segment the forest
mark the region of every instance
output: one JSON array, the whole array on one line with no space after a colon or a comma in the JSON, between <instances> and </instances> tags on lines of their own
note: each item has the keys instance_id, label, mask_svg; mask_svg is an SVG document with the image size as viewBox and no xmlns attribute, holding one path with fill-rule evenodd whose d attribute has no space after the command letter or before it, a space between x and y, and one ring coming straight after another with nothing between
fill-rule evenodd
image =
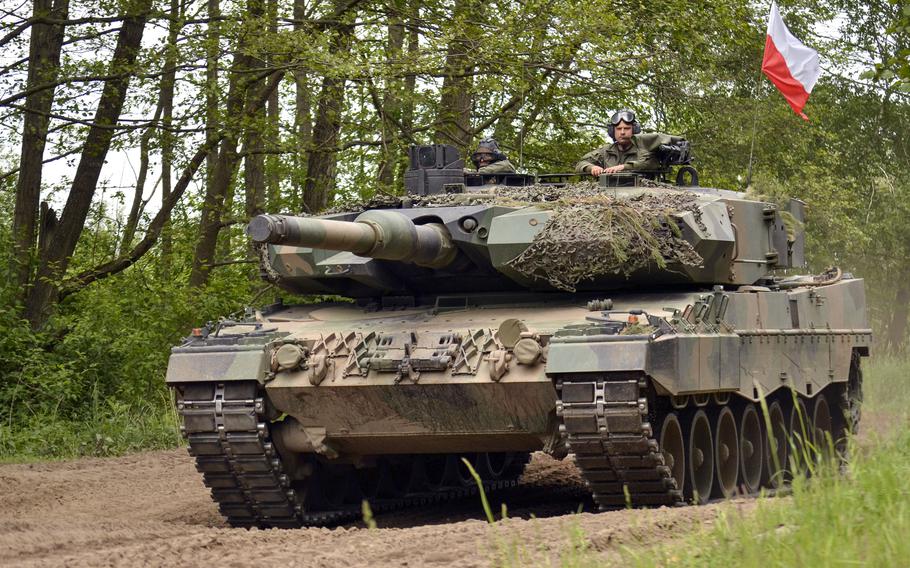
<instances>
[{"instance_id":1,"label":"forest","mask_svg":"<svg viewBox=\"0 0 910 568\"><path fill-rule=\"evenodd\" d=\"M805 200L811 271L835 265L865 278L877 353L902 354L906 348L910 302L910 7L897 0L785 0L779 4L790 31L821 53L822 73L801 120L760 72L769 3L745 1L531 0L488 3L475 0L241 0L3 0L0 37L0 454L44 457L111 454L176 444L175 419L163 378L171 346L204 322L274 300L279 293L263 280L242 228L251 217L264 212L316 213L330 206L383 193L401 194L409 144L446 143L468 152L481 138L494 137L521 172L568 172L583 153L607 141L607 119L618 108L636 108L645 128L682 135L690 141L703 185Z\"/></svg>"}]
</instances>

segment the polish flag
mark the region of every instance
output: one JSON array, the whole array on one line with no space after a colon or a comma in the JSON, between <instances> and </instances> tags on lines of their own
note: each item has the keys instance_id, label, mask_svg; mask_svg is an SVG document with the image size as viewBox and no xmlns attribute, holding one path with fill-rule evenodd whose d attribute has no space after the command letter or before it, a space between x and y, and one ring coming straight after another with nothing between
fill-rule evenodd
<instances>
[{"instance_id":1,"label":"polish flag","mask_svg":"<svg viewBox=\"0 0 910 568\"><path fill-rule=\"evenodd\" d=\"M809 119L802 111L813 88L820 74L819 57L816 51L806 46L790 33L782 19L776 3L772 1L767 30L767 34L762 67L762 71L780 91L795 112L804 119Z\"/></svg>"}]
</instances>

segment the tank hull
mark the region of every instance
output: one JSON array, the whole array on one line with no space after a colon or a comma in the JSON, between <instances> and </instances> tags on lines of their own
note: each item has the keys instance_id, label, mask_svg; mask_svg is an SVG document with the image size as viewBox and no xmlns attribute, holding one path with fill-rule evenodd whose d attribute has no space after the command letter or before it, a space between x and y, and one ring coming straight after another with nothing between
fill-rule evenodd
<instances>
[{"instance_id":1,"label":"tank hull","mask_svg":"<svg viewBox=\"0 0 910 568\"><path fill-rule=\"evenodd\" d=\"M581 297L540 297L537 302L475 307L476 298L465 298L459 309L426 307L369 311L352 304L318 304L283 308L259 317L251 329L227 328L174 349L166 381L175 388L193 450L205 470L214 461L228 464L220 474L242 486L247 473L234 469L220 434L240 425L234 436L252 435L279 460L269 479L291 479L280 495L326 468L349 467L359 475L386 460L406 460L409 478L429 460L442 460L433 472L453 471L452 456L519 462L527 452L543 450L558 458L572 453L601 507L679 503L777 483L788 464L769 465L785 447L767 447L761 402L779 412L785 433L799 433L797 416L810 424L803 432L824 432L838 442L852 426L840 417L852 407L859 357L868 354L871 342L861 279L848 278L826 285L777 290L748 286L735 291L671 291L612 295L610 310L591 309ZM287 501L280 515L258 513L256 496L240 489L229 496L244 506L226 514L236 525L275 526L329 522L351 514L353 504L301 503L299 496ZM255 390L237 416L221 414L218 390L233 386ZM713 462L693 469L692 461L710 450ZM510 479L490 477L492 485L515 482L516 472ZM451 493L454 477L435 490Z\"/></svg>"}]
</instances>

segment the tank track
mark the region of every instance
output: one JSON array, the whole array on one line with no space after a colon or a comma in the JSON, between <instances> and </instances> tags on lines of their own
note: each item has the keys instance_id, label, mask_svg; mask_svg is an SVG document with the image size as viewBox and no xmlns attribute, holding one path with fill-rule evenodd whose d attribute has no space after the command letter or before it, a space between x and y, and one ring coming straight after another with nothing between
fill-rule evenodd
<instances>
[{"instance_id":1,"label":"tank track","mask_svg":"<svg viewBox=\"0 0 910 568\"><path fill-rule=\"evenodd\" d=\"M648 417L647 383L644 377L618 380L603 376L579 376L559 379L555 383L558 395L557 414L561 419L560 432L600 510L629 506L683 505L683 494L665 463Z\"/></svg>"},{"instance_id":2,"label":"tank track","mask_svg":"<svg viewBox=\"0 0 910 568\"><path fill-rule=\"evenodd\" d=\"M361 503L311 510L303 504L307 490L299 491L299 483L292 480L270 438L268 422L265 417L265 401L256 382L238 383L201 383L184 385L178 394L177 407L183 423L181 430L189 445L188 450L222 514L233 527L286 528L335 525L362 519ZM399 498L381 498L370 501L371 511L378 513L424 505L477 495L479 491L473 480L469 485L409 493ZM484 490L488 492L516 486L520 475L530 458L530 454L518 454L508 468L509 478L483 481Z\"/></svg>"}]
</instances>

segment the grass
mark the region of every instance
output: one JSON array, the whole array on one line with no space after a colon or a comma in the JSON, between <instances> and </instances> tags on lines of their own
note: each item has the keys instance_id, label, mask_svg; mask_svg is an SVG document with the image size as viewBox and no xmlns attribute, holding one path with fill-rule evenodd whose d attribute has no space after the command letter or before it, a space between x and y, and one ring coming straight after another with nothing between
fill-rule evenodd
<instances>
[{"instance_id":1,"label":"grass","mask_svg":"<svg viewBox=\"0 0 910 568\"><path fill-rule=\"evenodd\" d=\"M132 405L110 401L93 404L87 416L80 419L65 419L52 415L32 415L27 422L0 423L0 462L22 462L91 456L98 457L115 456L142 450L173 448L181 444L176 413L171 400L156 400Z\"/></svg>"},{"instance_id":2,"label":"grass","mask_svg":"<svg viewBox=\"0 0 910 568\"><path fill-rule=\"evenodd\" d=\"M910 361L885 359L865 365L864 402L861 435L851 442L852 460L843 474L836 465L816 468L810 480L799 478L793 482L789 497L761 497L752 512L744 515L729 507L710 527L695 527L675 540L619 550L625 566L739 566L763 568L801 566L882 566L905 565L910 555L910 436ZM603 565L604 557L590 548L588 539L576 522L565 529L568 539L557 563L562 566L584 566ZM510 542L500 536L494 546L497 552L494 564L500 566L553 565L552 557L520 546L502 546Z\"/></svg>"},{"instance_id":3,"label":"grass","mask_svg":"<svg viewBox=\"0 0 910 568\"><path fill-rule=\"evenodd\" d=\"M910 415L910 363L902 360L874 361L865 368L863 415L868 419L860 425L861 435L851 442L853 459L843 475L836 467L820 468L810 480L799 478L793 482L791 496L783 499L760 498L756 512L744 517L728 513L721 516L711 530L691 535L679 543L672 543L644 552L626 550L629 564L640 566L728 566L734 558L737 566L771 567L804 565L819 566L889 566L906 564L910 554L910 482L910 432L906 428Z\"/></svg>"},{"instance_id":4,"label":"grass","mask_svg":"<svg viewBox=\"0 0 910 568\"><path fill-rule=\"evenodd\" d=\"M680 543L674 543L644 552L626 550L628 563L637 566L729 566L733 558L737 566L773 567L778 566L849 566L856 565L887 566L902 565L910 556L910 499L910 434L903 432L860 456L850 467L847 475L840 475L831 469L821 472L809 481L800 478L793 482L791 497L779 499L760 499L756 510L751 515L722 514L710 531L689 536Z\"/></svg>"}]
</instances>

